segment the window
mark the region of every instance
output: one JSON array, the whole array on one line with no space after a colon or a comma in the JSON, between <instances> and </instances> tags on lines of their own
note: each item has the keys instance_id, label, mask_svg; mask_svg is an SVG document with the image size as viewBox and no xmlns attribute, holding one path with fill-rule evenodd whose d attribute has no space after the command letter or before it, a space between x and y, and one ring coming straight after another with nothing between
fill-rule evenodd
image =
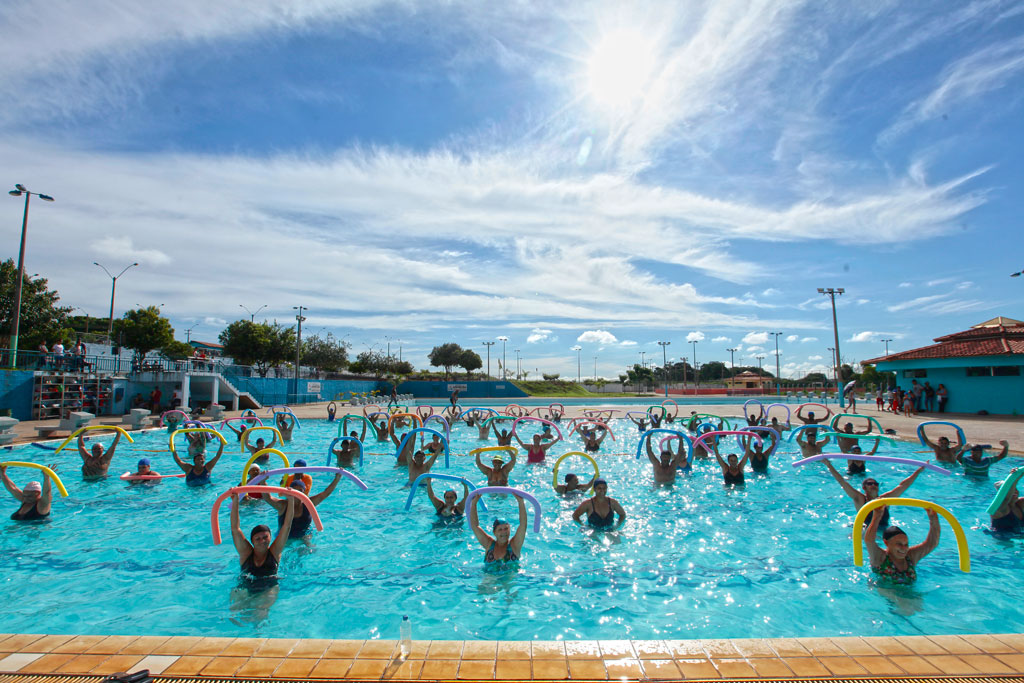
<instances>
[{"instance_id":1,"label":"window","mask_svg":"<svg viewBox=\"0 0 1024 683\"><path fill-rule=\"evenodd\" d=\"M985 366L981 367L970 367L966 368L967 377L1009 376L1020 376L1020 366Z\"/></svg>"},{"instance_id":2,"label":"window","mask_svg":"<svg viewBox=\"0 0 1024 683\"><path fill-rule=\"evenodd\" d=\"M927 370L921 369L916 369L912 370L903 370L903 377L910 379L919 378L923 378L927 377Z\"/></svg>"}]
</instances>

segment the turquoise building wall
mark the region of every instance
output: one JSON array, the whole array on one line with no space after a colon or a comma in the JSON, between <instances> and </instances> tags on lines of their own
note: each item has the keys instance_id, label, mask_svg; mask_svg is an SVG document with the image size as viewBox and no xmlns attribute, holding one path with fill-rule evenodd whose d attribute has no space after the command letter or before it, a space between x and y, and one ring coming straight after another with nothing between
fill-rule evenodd
<instances>
[{"instance_id":1,"label":"turquoise building wall","mask_svg":"<svg viewBox=\"0 0 1024 683\"><path fill-rule=\"evenodd\" d=\"M982 409L991 414L1024 415L1024 357L1017 355L1002 355L956 358L880 361L876 366L879 371L891 371L896 373L897 387L909 389L914 377L904 376L904 370L926 370L926 376L916 378L922 385L927 380L934 388L943 383L950 393L945 412L976 413ZM1019 376L967 376L967 367L1015 367L1021 368Z\"/></svg>"}]
</instances>

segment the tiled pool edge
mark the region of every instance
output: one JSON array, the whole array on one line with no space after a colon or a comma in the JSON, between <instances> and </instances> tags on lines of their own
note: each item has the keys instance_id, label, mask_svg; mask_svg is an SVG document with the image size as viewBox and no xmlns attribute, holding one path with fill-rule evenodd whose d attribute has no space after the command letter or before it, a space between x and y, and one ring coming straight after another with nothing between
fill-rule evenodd
<instances>
[{"instance_id":1,"label":"tiled pool edge","mask_svg":"<svg viewBox=\"0 0 1024 683\"><path fill-rule=\"evenodd\" d=\"M63 674L104 674L148 668L156 675L300 679L409 680L628 680L800 678L1017 675L1024 674L1024 634L820 638L579 641L415 641L408 659L398 657L397 641L133 636L85 636L0 633L0 673Z\"/></svg>"}]
</instances>

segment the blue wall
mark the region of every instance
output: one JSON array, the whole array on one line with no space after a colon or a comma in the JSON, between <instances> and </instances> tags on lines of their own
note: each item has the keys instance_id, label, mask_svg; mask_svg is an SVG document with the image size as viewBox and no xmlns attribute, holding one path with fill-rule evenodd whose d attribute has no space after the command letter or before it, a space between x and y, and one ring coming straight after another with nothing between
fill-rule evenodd
<instances>
[{"instance_id":1,"label":"blue wall","mask_svg":"<svg viewBox=\"0 0 1024 683\"><path fill-rule=\"evenodd\" d=\"M462 381L454 380L450 382L421 380L410 380L400 384L398 388L399 393L411 393L415 398L436 399L447 399L455 387L460 387L460 397L471 398L485 398L489 397L514 398L526 397L528 395L510 382L486 381ZM386 392L390 393L390 384L384 383Z\"/></svg>"},{"instance_id":2,"label":"blue wall","mask_svg":"<svg viewBox=\"0 0 1024 683\"><path fill-rule=\"evenodd\" d=\"M11 409L11 416L19 420L32 420L32 411L33 371L3 370L0 374L0 409Z\"/></svg>"},{"instance_id":3,"label":"blue wall","mask_svg":"<svg viewBox=\"0 0 1024 683\"><path fill-rule=\"evenodd\" d=\"M914 377L904 377L904 370L926 370L926 376L916 378L919 383L930 382L934 388L943 383L949 391L949 398L945 412L976 413L982 409L991 414L1024 414L1024 376L989 376L967 377L967 367L1002 366L1024 366L1024 358L1020 355L1008 356L981 356L967 359L959 358L915 360L882 361L877 364L878 371L895 371L897 386L903 389L910 389Z\"/></svg>"},{"instance_id":4,"label":"blue wall","mask_svg":"<svg viewBox=\"0 0 1024 683\"><path fill-rule=\"evenodd\" d=\"M390 393L390 385L372 380L319 380L303 378L299 380L299 394L319 394L322 401L332 401L341 394L350 399L350 392L369 393L375 390ZM265 405L289 403L289 398L294 392L294 380L290 378L269 378L228 376L228 380L241 391L248 391ZM309 383L320 384L319 391L309 391ZM209 400L209 396L204 396L193 394L194 398L202 401ZM220 403L225 404L223 398Z\"/></svg>"}]
</instances>

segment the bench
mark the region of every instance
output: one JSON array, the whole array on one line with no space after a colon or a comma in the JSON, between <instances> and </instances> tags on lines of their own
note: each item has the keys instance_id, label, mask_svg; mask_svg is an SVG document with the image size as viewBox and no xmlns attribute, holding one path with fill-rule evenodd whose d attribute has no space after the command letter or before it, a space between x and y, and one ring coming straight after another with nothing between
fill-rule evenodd
<instances>
[{"instance_id":1,"label":"bench","mask_svg":"<svg viewBox=\"0 0 1024 683\"><path fill-rule=\"evenodd\" d=\"M88 425L96 416L86 412L71 412L67 418L60 420L59 424L55 426L54 425L40 426L35 428L40 438L48 438L58 431L67 431L72 434L79 430L80 428Z\"/></svg>"},{"instance_id":2,"label":"bench","mask_svg":"<svg viewBox=\"0 0 1024 683\"><path fill-rule=\"evenodd\" d=\"M0 445L7 445L16 437L16 433L13 431L13 427L18 424L19 420L9 417L4 416L0 418Z\"/></svg>"},{"instance_id":3,"label":"bench","mask_svg":"<svg viewBox=\"0 0 1024 683\"><path fill-rule=\"evenodd\" d=\"M203 416L208 417L215 421L223 419L225 407L219 404L210 404L203 412Z\"/></svg>"}]
</instances>

